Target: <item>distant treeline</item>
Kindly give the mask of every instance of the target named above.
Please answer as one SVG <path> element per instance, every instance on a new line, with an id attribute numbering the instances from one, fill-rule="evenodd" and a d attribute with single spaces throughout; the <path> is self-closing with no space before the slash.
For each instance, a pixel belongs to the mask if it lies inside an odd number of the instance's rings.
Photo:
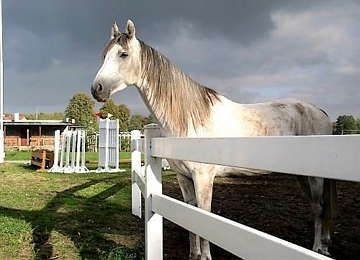
<path id="1" fill-rule="evenodd" d="M 24 114 L 25 118 L 28 120 L 63 120 L 64 118 L 65 117 L 63 112 L 57 112 L 45 113 L 41 112 L 39 113 L 34 113 Z"/>
<path id="2" fill-rule="evenodd" d="M 350 115 L 343 115 L 339 116 L 334 124 L 334 134 L 339 134 L 337 135 L 346 134 L 360 134 L 360 118 L 355 118 L 354 116 Z"/>
<path id="3" fill-rule="evenodd" d="M 66 118 L 75 119 L 76 123 L 86 128 L 90 134 L 98 131 L 98 125 L 96 117 L 106 118 L 109 117 L 112 119 L 119 119 L 120 127 L 120 131 L 143 130 L 145 125 L 157 122 L 153 116 L 145 116 L 137 114 L 131 115 L 130 109 L 124 104 L 116 105 L 111 99 L 104 103 L 98 112 L 95 111 L 95 102 L 93 98 L 87 94 L 79 92 L 81 93 L 75 93 L 69 102 L 64 112 L 38 113 L 34 113 L 24 114 L 27 120 L 63 120 Z M 360 134 L 360 118 L 356 118 L 351 115 L 340 115 L 334 123 L 334 134 L 349 134 L 356 133 Z"/>
<path id="4" fill-rule="evenodd" d="M 54 112 L 46 113 L 42 112 L 38 113 L 33 113 L 21 114 L 28 120 L 64 120 L 65 118 L 74 119 L 76 123 L 86 128 L 89 134 L 94 133 L 98 131 L 98 122 L 95 117 L 117 119 L 119 119 L 120 131 L 143 130 L 145 125 L 156 122 L 152 116 L 145 116 L 137 114 L 131 115 L 131 111 L 126 105 L 122 104 L 119 105 L 114 103 L 111 99 L 103 104 L 99 111 L 95 111 L 95 102 L 93 98 L 86 93 L 83 93 L 75 93 L 69 102 L 64 112 Z"/>

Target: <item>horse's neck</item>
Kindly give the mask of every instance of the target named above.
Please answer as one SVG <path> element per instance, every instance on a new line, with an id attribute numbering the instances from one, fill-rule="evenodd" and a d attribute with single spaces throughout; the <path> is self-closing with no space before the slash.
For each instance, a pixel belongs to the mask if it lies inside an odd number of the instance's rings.
<path id="1" fill-rule="evenodd" d="M 161 128 L 165 129 L 166 122 L 164 122 L 161 119 L 160 113 L 157 111 L 156 110 L 153 104 L 151 103 L 149 94 L 145 92 L 143 86 L 139 87 L 140 86 L 136 86 L 140 94 L 140 95 L 146 106 L 150 112 L 156 120 L 158 124 L 159 124 Z M 169 132 L 168 129 L 167 132 Z M 168 133 L 167 135 L 169 135 Z"/>
<path id="2" fill-rule="evenodd" d="M 142 49 L 140 58 L 141 60 L 141 77 L 136 85 L 140 91 L 140 93 L 148 108 L 154 115 L 168 135 L 179 136 L 186 136 L 190 130 L 196 131 L 206 125 L 210 117 L 213 105 L 220 100 L 220 96 L 213 90 L 202 86 L 193 80 L 174 65 L 164 56 L 152 48 L 142 43 Z"/>
<path id="3" fill-rule="evenodd" d="M 144 83 L 140 86 L 142 87 L 136 86 L 146 106 L 150 112 L 154 117 L 162 129 L 165 136 L 179 136 L 179 133 L 170 126 L 174 125 L 174 124 L 169 117 L 166 117 L 165 112 L 157 107 L 154 103 L 151 98 L 151 92 L 146 89 L 148 87 Z"/>

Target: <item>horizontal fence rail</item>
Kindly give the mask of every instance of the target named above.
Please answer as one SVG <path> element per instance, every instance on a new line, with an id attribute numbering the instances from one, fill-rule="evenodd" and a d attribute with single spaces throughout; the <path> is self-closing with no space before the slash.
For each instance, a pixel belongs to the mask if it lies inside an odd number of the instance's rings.
<path id="1" fill-rule="evenodd" d="M 358 152 L 360 145 L 360 135 L 346 136 L 299 136 L 261 137 L 219 138 L 160 138 L 160 129 L 154 124 L 145 127 L 145 140 L 141 139 L 140 132 L 132 131 L 132 204 L 133 214 L 141 217 L 141 199 L 143 195 L 145 202 L 145 257 L 149 260 L 159 260 L 163 258 L 162 245 L 163 236 L 162 221 L 163 217 L 193 232 L 236 255 L 244 259 L 267 259 L 271 260 L 304 259 L 318 259 L 325 260 L 332 259 L 281 239 L 179 201 L 162 194 L 161 165 L 161 158 L 187 161 L 269 171 L 354 181 L 360 181 L 360 157 Z M 141 152 L 145 153 L 145 166 L 141 166 Z"/>
<path id="2" fill-rule="evenodd" d="M 261 137 L 219 138 L 153 138 L 152 142 L 151 155 L 155 157 L 222 165 L 226 166 L 265 170 L 270 171 L 300 175 L 330 178 L 353 181 L 360 181 L 360 135 L 346 136 L 295 136 Z"/>
<path id="3" fill-rule="evenodd" d="M 257 259 L 262 260 L 266 259 L 289 260 L 315 259 L 330 260 L 331 258 L 318 254 L 313 251 L 304 248 L 244 225 L 198 208 L 161 194 L 154 194 L 152 197 L 152 207 L 153 211 L 180 226 L 195 233 L 239 257 L 246 259 Z"/>

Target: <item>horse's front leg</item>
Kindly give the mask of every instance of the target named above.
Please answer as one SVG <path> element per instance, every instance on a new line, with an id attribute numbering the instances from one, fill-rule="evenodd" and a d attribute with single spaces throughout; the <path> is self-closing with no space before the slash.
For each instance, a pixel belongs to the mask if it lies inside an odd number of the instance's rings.
<path id="1" fill-rule="evenodd" d="M 197 171 L 193 176 L 195 191 L 197 202 L 197 206 L 202 209 L 209 211 L 211 211 L 212 196 L 213 190 L 213 185 L 215 174 L 210 171 Z M 202 238 L 200 238 L 201 256 L 201 260 L 211 260 L 210 247 L 209 241 Z"/>
<path id="2" fill-rule="evenodd" d="M 197 206 L 195 193 L 193 180 L 190 178 L 181 174 L 177 174 L 177 177 L 180 188 L 181 189 L 184 200 L 184 202 L 189 204 L 193 206 Z M 197 260 L 201 258 L 200 240 L 199 236 L 191 232 L 189 232 L 190 248 L 189 259 L 192 260 Z"/>

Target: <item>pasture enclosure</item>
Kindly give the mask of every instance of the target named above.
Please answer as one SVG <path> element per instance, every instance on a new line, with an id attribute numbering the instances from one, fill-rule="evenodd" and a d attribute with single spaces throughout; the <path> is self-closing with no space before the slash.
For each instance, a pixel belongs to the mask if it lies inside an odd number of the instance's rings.
<path id="1" fill-rule="evenodd" d="M 360 182 L 360 177 L 358 173 L 360 169 L 359 157 L 357 152 L 360 141 L 360 135 L 348 136 L 295 136 L 223 138 L 168 138 L 160 137 L 160 129 L 155 125 L 148 125 L 145 130 L 145 141 L 141 140 L 138 132 L 132 132 L 132 214 L 141 217 L 141 195 L 145 200 L 145 253 L 146 259 L 163 259 L 163 231 L 163 217 L 195 233 L 239 257 L 246 259 L 274 259 L 332 259 L 265 233 L 181 202 L 162 194 L 161 167 L 161 158 L 181 160 L 223 165 L 228 166 L 258 169 L 299 175 L 330 178 Z M 145 151 L 145 166 L 141 167 L 140 155 L 141 151 Z M 289 154 L 289 147 L 295 148 Z M 187 152 L 191 149 L 191 153 Z"/>

